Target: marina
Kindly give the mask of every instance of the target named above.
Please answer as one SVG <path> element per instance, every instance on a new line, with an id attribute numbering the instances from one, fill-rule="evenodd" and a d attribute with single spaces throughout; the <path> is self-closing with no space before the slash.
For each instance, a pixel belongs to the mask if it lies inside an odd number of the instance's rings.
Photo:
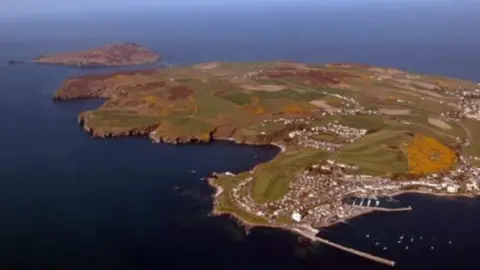
<path id="1" fill-rule="evenodd" d="M 392 212 L 399 211 L 408 211 L 412 210 L 412 206 L 407 206 L 403 204 L 398 200 L 393 199 L 390 197 L 380 197 L 368 198 L 356 197 L 353 197 L 345 199 L 344 203 L 357 207 L 369 208 L 378 211 Z"/>

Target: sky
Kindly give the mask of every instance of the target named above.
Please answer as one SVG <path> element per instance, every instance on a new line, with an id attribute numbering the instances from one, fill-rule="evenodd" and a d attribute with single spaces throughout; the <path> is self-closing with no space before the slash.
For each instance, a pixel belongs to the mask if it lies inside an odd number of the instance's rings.
<path id="1" fill-rule="evenodd" d="M 213 6 L 228 7 L 241 5 L 245 6 L 262 5 L 282 5 L 289 4 L 298 6 L 306 3 L 334 7 L 351 8 L 353 9 L 360 6 L 367 7 L 374 5 L 408 6 L 409 4 L 422 5 L 428 5 L 434 3 L 434 5 L 440 5 L 447 4 L 456 5 L 458 0 L 0 0 L 0 19 L 17 18 L 25 18 L 39 16 L 53 15 L 84 14 L 109 11 L 110 12 L 122 11 L 149 10 L 162 9 L 174 7 L 183 8 L 192 8 L 205 7 L 209 8 Z M 463 2 L 475 2 L 479 0 L 459 0 Z"/>
<path id="2" fill-rule="evenodd" d="M 223 5 L 248 4 L 259 3 L 267 3 L 290 2 L 294 0 L 1 0 L 0 16 L 9 17 L 23 16 L 31 14 L 51 14 L 67 12 L 99 11 L 157 8 L 172 6 L 187 7 L 200 6 Z M 296 0 L 299 1 L 309 1 L 307 0 Z"/>
<path id="3" fill-rule="evenodd" d="M 219 6 L 252 5 L 273 5 L 292 4 L 296 5 L 308 3 L 313 3 L 323 5 L 354 5 L 377 2 L 406 2 L 414 0 L 1 0 L 0 17 L 6 17 L 10 18 L 15 17 L 23 17 L 31 15 L 76 13 L 80 13 L 100 11 L 136 10 L 157 8 L 174 7 L 190 8 L 202 6 L 204 7 Z M 415 0 L 418 1 L 434 1 L 432 0 Z M 444 0 L 435 0 L 438 1 L 446 1 Z"/>

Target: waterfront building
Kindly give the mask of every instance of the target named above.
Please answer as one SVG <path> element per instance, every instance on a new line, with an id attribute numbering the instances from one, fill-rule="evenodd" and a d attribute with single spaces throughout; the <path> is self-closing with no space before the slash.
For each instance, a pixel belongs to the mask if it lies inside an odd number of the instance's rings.
<path id="1" fill-rule="evenodd" d="M 293 212 L 291 216 L 292 220 L 294 220 L 296 222 L 300 222 L 302 217 L 300 213 L 296 212 Z"/>
<path id="2" fill-rule="evenodd" d="M 459 186 L 455 184 L 447 186 L 447 192 L 452 193 L 457 193 L 458 191 Z"/>

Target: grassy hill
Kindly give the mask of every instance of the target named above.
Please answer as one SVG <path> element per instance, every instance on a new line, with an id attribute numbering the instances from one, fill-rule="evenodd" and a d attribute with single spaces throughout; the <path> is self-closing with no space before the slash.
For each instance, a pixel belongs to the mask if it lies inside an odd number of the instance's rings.
<path id="1" fill-rule="evenodd" d="M 221 63 L 215 62 L 176 68 L 140 71 L 127 71 L 104 75 L 89 75 L 71 78 L 65 81 L 53 98 L 60 99 L 91 98 L 105 98 L 104 104 L 95 110 L 82 113 L 80 119 L 92 134 L 99 137 L 139 134 L 149 135 L 153 140 L 170 142 L 208 141 L 214 138 L 234 138 L 251 143 L 280 143 L 287 149 L 272 161 L 258 166 L 253 173 L 254 179 L 251 189 L 252 199 L 261 203 L 280 199 L 288 190 L 288 185 L 296 174 L 311 164 L 327 159 L 359 166 L 359 172 L 374 175 L 440 171 L 450 167 L 455 163 L 454 154 L 450 147 L 458 138 L 468 138 L 472 144 L 463 150 L 470 155 L 480 155 L 480 129 L 477 120 L 467 120 L 452 121 L 441 117 L 441 113 L 451 111 L 461 99 L 455 92 L 459 87 L 469 90 L 477 88 L 474 83 L 450 78 L 410 73 L 400 70 L 353 64 L 312 65 L 288 62 L 248 63 Z M 368 130 L 366 135 L 333 151 L 311 147 L 301 141 L 344 143 L 343 135 L 330 132 L 319 132 L 300 138 L 291 138 L 289 134 L 298 129 L 305 131 L 333 123 L 350 128 Z M 301 125 L 288 125 L 300 119 Z"/>

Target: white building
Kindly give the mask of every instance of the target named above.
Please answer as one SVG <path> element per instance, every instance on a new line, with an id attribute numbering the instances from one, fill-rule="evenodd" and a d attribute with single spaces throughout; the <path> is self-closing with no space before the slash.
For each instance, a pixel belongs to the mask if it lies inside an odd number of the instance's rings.
<path id="1" fill-rule="evenodd" d="M 472 181 L 472 182 L 466 184 L 467 189 L 468 191 L 477 190 L 479 189 L 478 185 L 476 181 Z"/>
<path id="2" fill-rule="evenodd" d="M 300 222 L 302 217 L 300 213 L 296 212 L 293 212 L 291 216 L 292 220 L 294 220 L 296 222 Z"/>
<path id="3" fill-rule="evenodd" d="M 452 193 L 457 193 L 458 191 L 459 186 L 457 185 L 451 185 L 447 186 L 447 192 Z"/>

